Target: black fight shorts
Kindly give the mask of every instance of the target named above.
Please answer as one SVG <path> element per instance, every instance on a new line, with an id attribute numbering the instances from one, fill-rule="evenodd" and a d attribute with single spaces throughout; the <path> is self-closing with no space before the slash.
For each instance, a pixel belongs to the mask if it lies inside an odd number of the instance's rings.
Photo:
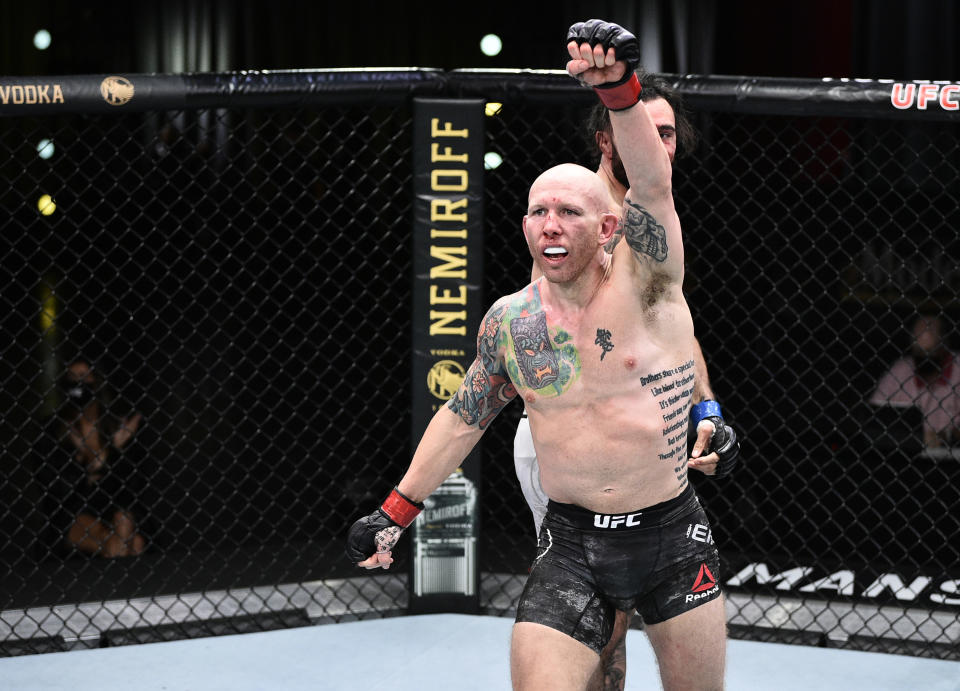
<path id="1" fill-rule="evenodd" d="M 631 513 L 617 515 L 597 514 L 574 505 L 549 502 L 538 540 L 538 552 L 518 606 L 516 621 L 542 624 L 568 635 L 599 653 L 611 637 L 615 610 L 637 610 L 647 624 L 659 623 L 720 597 L 719 559 L 707 518 L 692 487 L 688 485 L 682 494 L 671 500 Z"/>

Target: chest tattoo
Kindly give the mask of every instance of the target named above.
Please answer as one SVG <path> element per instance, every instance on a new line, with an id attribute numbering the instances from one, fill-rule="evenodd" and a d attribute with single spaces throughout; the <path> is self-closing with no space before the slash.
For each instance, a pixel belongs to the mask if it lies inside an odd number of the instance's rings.
<path id="1" fill-rule="evenodd" d="M 607 353 L 611 351 L 615 347 L 611 340 L 611 331 L 602 328 L 598 328 L 595 344 L 600 346 L 602 350 L 600 360 L 602 361 Z"/>
<path id="2" fill-rule="evenodd" d="M 561 395 L 569 389 L 579 377 L 582 367 L 580 356 L 571 336 L 561 325 L 550 322 L 543 308 L 538 286 L 535 281 L 520 299 L 511 304 L 504 318 L 504 327 L 500 329 L 499 346 L 504 349 L 507 372 L 510 379 L 517 386 L 532 389 L 541 397 L 553 397 Z"/>
<path id="3" fill-rule="evenodd" d="M 524 379 L 531 388 L 540 389 L 557 381 L 560 371 L 558 359 L 550 343 L 545 315 L 541 312 L 528 316 L 514 318 L 510 323 L 510 330 L 514 345 L 514 351 L 520 371 Z"/>

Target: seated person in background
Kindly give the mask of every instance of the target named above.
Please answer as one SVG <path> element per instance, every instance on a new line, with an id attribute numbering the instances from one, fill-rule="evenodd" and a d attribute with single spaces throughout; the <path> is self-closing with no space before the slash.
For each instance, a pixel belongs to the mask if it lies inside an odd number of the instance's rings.
<path id="1" fill-rule="evenodd" d="M 56 457 L 47 459 L 48 467 L 55 466 L 57 474 L 48 485 L 51 499 L 57 503 L 53 513 L 64 516 L 57 527 L 63 529 L 66 542 L 72 548 L 95 556 L 116 557 L 141 554 L 145 547 L 145 538 L 138 533 L 134 516 L 130 508 L 135 500 L 135 493 L 131 491 L 130 480 L 120 463 L 121 451 L 128 445 L 140 424 L 142 417 L 138 412 L 119 420 L 109 410 L 110 396 L 103 381 L 87 360 L 77 359 L 70 363 L 60 383 L 63 400 L 58 412 L 55 429 L 59 443 L 51 453 Z"/>
<path id="2" fill-rule="evenodd" d="M 913 342 L 909 354 L 897 360 L 880 379 L 869 403 L 876 405 L 916 405 L 923 414 L 924 421 L 923 428 L 924 442 L 927 447 L 937 447 L 960 444 L 960 356 L 948 349 L 943 339 L 943 321 L 938 315 L 921 315 L 913 325 Z"/>

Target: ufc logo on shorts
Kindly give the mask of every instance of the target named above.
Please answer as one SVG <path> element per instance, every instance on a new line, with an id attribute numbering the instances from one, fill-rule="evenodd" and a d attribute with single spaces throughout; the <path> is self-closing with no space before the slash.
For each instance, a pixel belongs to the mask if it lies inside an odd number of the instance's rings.
<path id="1" fill-rule="evenodd" d="M 686 536 L 690 539 L 708 544 L 713 544 L 712 532 L 708 526 L 701 524 L 689 524 L 687 529 Z"/>
<path id="2" fill-rule="evenodd" d="M 613 529 L 620 527 L 632 527 L 640 524 L 640 520 L 641 512 L 624 515 L 609 515 L 595 514 L 594 519 L 594 527 Z"/>

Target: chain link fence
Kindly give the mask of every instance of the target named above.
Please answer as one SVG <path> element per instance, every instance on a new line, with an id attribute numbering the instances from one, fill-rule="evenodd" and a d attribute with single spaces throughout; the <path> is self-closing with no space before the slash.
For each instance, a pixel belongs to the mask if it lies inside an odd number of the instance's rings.
<path id="1" fill-rule="evenodd" d="M 548 165 L 570 160 L 595 164 L 582 126 L 593 97 L 557 74 L 371 72 L 206 75 L 134 111 L 121 107 L 71 108 L 69 99 L 30 110 L 25 88 L 3 108 L 2 277 L 0 548 L 3 570 L 0 647 L 5 655 L 257 630 L 404 613 L 409 559 L 380 575 L 357 574 L 342 554 L 344 528 L 382 499 L 410 461 L 411 96 L 472 96 L 503 103 L 487 121 L 486 148 L 503 160 L 485 174 L 486 303 L 527 283 L 530 262 L 519 230 L 528 185 Z M 960 490 L 960 454 L 945 435 L 932 439 L 911 408 L 869 405 L 886 368 L 910 350 L 916 315 L 939 316 L 945 345 L 956 349 L 960 271 L 957 227 L 958 139 L 949 99 L 925 109 L 892 106 L 894 85 L 676 78 L 692 109 L 702 143 L 675 169 L 675 192 L 687 249 L 687 293 L 716 394 L 744 438 L 742 467 L 728 480 L 695 479 L 721 552 L 731 635 L 960 659 L 960 522 L 954 511 Z M 535 547 L 532 521 L 513 474 L 512 439 L 521 410 L 512 404 L 491 427 L 484 440 L 480 562 L 483 610 L 511 616 Z M 958 424 L 956 388 L 932 407 Z M 945 359 L 922 393 L 955 382 Z"/>

